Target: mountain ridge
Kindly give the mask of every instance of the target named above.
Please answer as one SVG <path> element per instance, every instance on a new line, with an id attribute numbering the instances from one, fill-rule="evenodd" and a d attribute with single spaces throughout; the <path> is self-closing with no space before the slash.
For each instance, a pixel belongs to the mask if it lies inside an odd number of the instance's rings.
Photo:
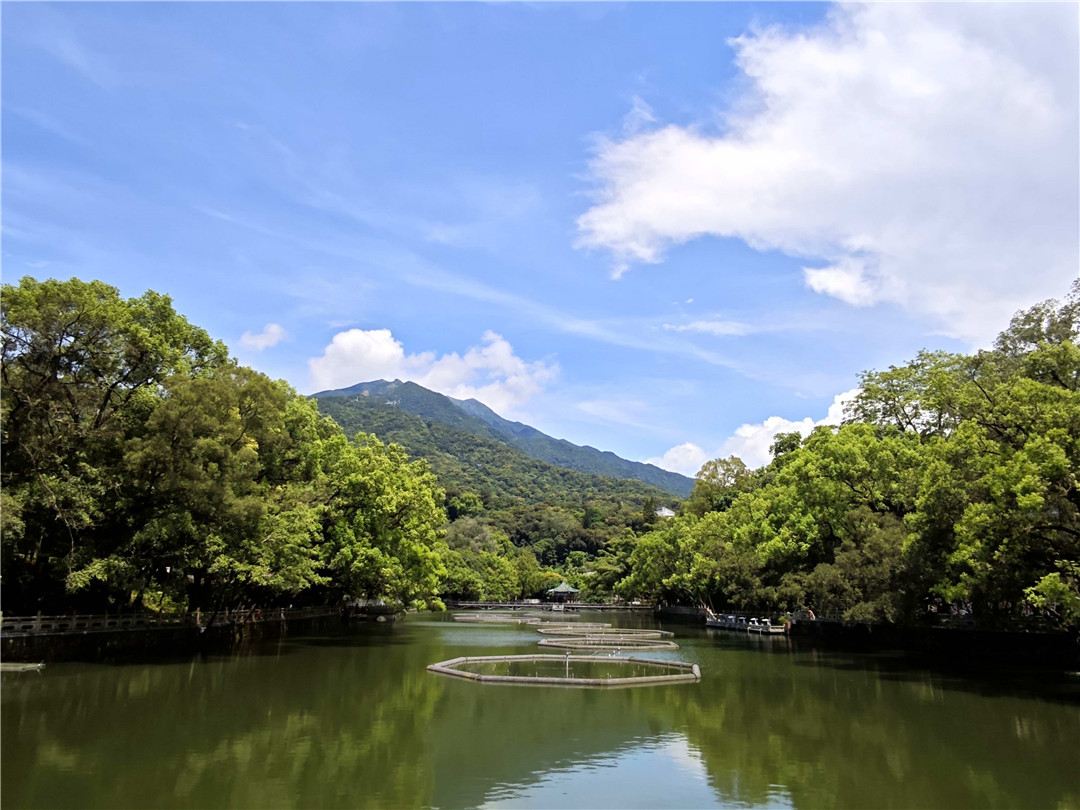
<path id="1" fill-rule="evenodd" d="M 358 383 L 346 388 L 321 391 L 312 395 L 316 399 L 349 398 L 366 399 L 395 407 L 424 419 L 433 420 L 449 427 L 501 442 L 521 451 L 531 458 L 571 470 L 610 478 L 638 480 L 681 498 L 687 497 L 693 488 L 694 480 L 649 464 L 624 459 L 613 453 L 555 438 L 526 424 L 505 419 L 476 399 L 458 400 L 431 390 L 410 381 L 377 380 Z"/>

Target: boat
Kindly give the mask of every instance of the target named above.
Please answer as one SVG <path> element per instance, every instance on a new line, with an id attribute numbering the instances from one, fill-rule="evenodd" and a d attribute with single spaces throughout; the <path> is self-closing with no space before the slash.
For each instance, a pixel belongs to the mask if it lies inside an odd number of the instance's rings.
<path id="1" fill-rule="evenodd" d="M 747 628 L 749 632 L 765 635 L 781 635 L 785 633 L 786 629 L 784 625 L 773 625 L 768 617 L 764 617 L 760 619 L 752 618 L 750 621 Z"/>
<path id="2" fill-rule="evenodd" d="M 748 626 L 745 618 L 736 616 L 735 614 L 717 614 L 706 608 L 707 613 L 706 618 L 706 626 L 719 629 L 746 631 Z"/>

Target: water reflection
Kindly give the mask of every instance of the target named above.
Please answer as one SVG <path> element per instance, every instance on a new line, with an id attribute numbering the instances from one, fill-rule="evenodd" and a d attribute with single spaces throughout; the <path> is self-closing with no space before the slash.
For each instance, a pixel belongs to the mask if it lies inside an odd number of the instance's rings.
<path id="1" fill-rule="evenodd" d="M 2 692 L 2 790 L 7 807 L 436 807 L 519 806 L 564 807 L 1055 807 L 1080 805 L 1075 753 L 1080 745 L 1080 708 L 1031 698 L 1000 683 L 987 690 L 975 682 L 937 677 L 893 663 L 821 654 L 731 637 L 711 637 L 695 628 L 678 627 L 680 651 L 655 655 L 700 663 L 702 682 L 614 691 L 484 685 L 429 674 L 427 664 L 461 655 L 534 652 L 537 633 L 513 627 L 475 626 L 415 618 L 395 626 L 368 627 L 359 633 L 292 640 L 242 656 L 147 666 L 54 665 L 41 672 L 4 676 Z"/>
<path id="2" fill-rule="evenodd" d="M 570 767 L 539 772 L 526 784 L 500 784 L 490 793 L 482 807 L 489 808 L 667 808 L 697 808 L 715 806 L 717 799 L 709 783 L 700 753 L 689 745 L 685 737 L 677 734 L 665 734 L 652 739 L 629 741 L 620 751 L 579 762 Z M 769 808 L 791 808 L 791 803 L 781 789 L 765 806 Z"/>

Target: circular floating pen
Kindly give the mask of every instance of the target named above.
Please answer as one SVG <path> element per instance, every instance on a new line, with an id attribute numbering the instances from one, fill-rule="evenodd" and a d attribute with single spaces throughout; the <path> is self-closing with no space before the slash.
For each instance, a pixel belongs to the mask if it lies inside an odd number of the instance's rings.
<path id="1" fill-rule="evenodd" d="M 554 685 L 584 687 L 627 687 L 699 681 L 701 677 L 698 665 L 681 662 L 661 661 L 638 657 L 615 658 L 608 656 L 573 656 L 568 653 L 564 655 L 548 655 L 542 654 L 510 656 L 461 657 L 429 665 L 428 671 L 485 683 L 504 683 L 524 685 Z"/>
<path id="2" fill-rule="evenodd" d="M 564 638 L 545 638 L 538 641 L 538 646 L 579 651 L 646 651 L 675 650 L 680 647 L 674 642 L 657 638 L 627 637 L 616 637 L 609 635 L 599 636 L 579 636 Z"/>
<path id="3" fill-rule="evenodd" d="M 559 627 L 550 627 L 546 623 L 536 628 L 537 632 L 546 635 L 553 635 L 562 637 L 571 636 L 605 636 L 615 638 L 636 638 L 640 639 L 672 637 L 675 633 L 659 630 L 635 628 L 611 628 L 591 629 L 583 627 L 570 625 Z"/>
<path id="4" fill-rule="evenodd" d="M 502 614 L 481 613 L 475 614 L 454 614 L 453 619 L 457 622 L 491 624 L 516 624 L 539 625 L 542 620 L 537 616 Z"/>

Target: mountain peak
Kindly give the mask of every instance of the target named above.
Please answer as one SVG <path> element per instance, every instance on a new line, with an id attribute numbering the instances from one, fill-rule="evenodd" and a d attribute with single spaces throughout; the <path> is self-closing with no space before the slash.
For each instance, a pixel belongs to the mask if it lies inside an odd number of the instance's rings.
<path id="1" fill-rule="evenodd" d="M 323 391 L 312 395 L 317 399 L 340 397 L 355 399 L 365 397 L 439 423 L 503 443 L 522 451 L 532 458 L 565 468 L 616 479 L 636 479 L 680 497 L 688 496 L 694 485 L 693 479 L 658 468 L 653 465 L 624 459 L 609 451 L 601 451 L 589 446 L 580 446 L 563 439 L 556 439 L 528 425 L 505 419 L 477 399 L 458 400 L 430 390 L 413 382 L 376 380 L 356 384 L 347 388 Z"/>

